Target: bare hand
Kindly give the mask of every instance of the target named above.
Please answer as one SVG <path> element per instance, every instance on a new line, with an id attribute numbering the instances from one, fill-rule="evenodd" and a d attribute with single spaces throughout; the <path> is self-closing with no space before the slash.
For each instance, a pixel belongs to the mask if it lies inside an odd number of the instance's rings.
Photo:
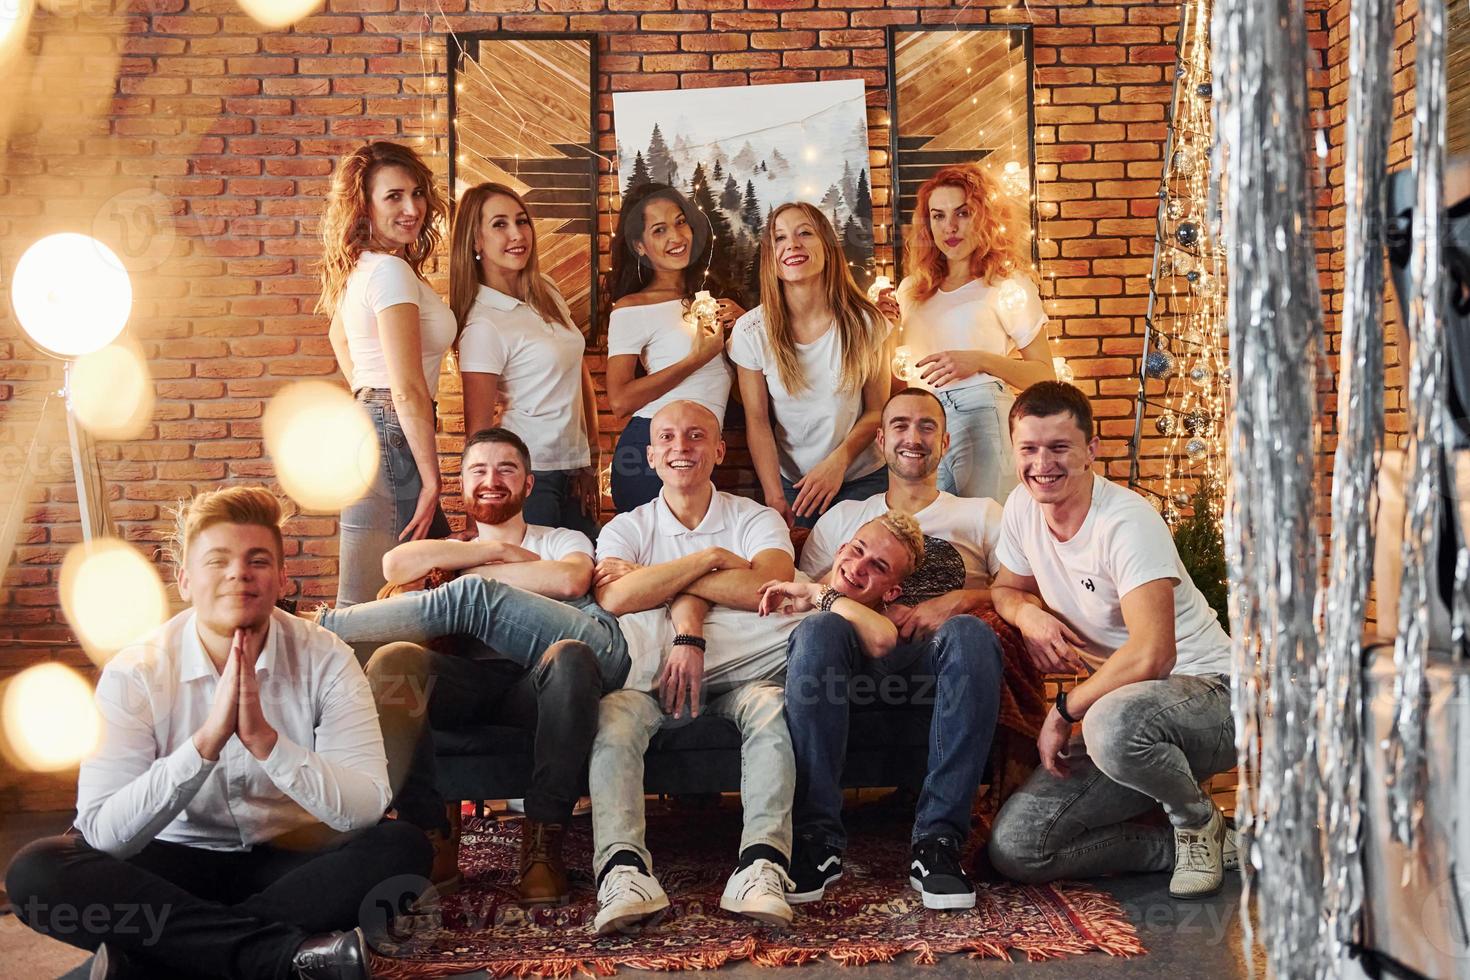
<path id="1" fill-rule="evenodd" d="M 440 491 L 440 487 L 436 481 L 433 485 L 425 483 L 421 489 L 412 518 L 399 535 L 398 540 L 421 540 L 428 535 L 437 512 Z"/>
<path id="2" fill-rule="evenodd" d="M 927 641 L 946 622 L 954 616 L 967 613 L 967 602 L 964 596 L 954 591 L 922 602 L 915 606 L 900 628 L 900 639 L 905 642 Z"/>
<path id="3" fill-rule="evenodd" d="M 711 564 L 710 571 L 739 570 L 745 570 L 753 567 L 751 562 L 722 547 L 712 546 L 706 549 L 706 554 Z"/>
<path id="4" fill-rule="evenodd" d="M 676 645 L 665 662 L 657 681 L 662 709 L 665 714 L 676 717 L 682 713 L 684 703 L 688 703 L 690 717 L 698 717 L 700 712 L 702 681 L 704 670 L 704 652 L 697 647 L 689 645 Z"/>
<path id="5" fill-rule="evenodd" d="M 723 331 L 718 322 L 708 323 L 701 321 L 696 323 L 691 343 L 690 356 L 701 366 L 718 357 L 724 351 L 724 338 Z"/>
<path id="6" fill-rule="evenodd" d="M 217 684 L 209 713 L 205 721 L 194 735 L 195 746 L 201 757 L 210 761 L 217 761 L 224 746 L 236 731 L 238 710 L 240 669 L 238 656 L 233 645 Z"/>
<path id="7" fill-rule="evenodd" d="M 918 361 L 915 367 L 920 369 L 920 378 L 932 387 L 939 388 L 956 381 L 972 376 L 981 370 L 980 351 L 967 351 L 947 350 L 931 354 Z"/>
<path id="8" fill-rule="evenodd" d="M 1066 753 L 1071 737 L 1072 725 L 1064 720 L 1053 706 L 1043 723 L 1037 741 L 1038 752 L 1042 766 L 1051 774 L 1059 778 L 1065 778 L 1070 771 L 1066 761 Z"/>
<path id="9" fill-rule="evenodd" d="M 790 505 L 783 494 L 776 496 L 766 496 L 766 506 L 776 511 L 785 522 L 789 532 L 794 526 L 795 517 Z"/>
<path id="10" fill-rule="evenodd" d="M 1039 607 L 1028 604 L 1017 618 L 1016 626 L 1022 634 L 1028 653 L 1039 668 L 1047 673 L 1075 673 L 1085 669 L 1081 652 L 1084 642 L 1059 619 Z"/>
<path id="11" fill-rule="evenodd" d="M 237 732 L 242 742 L 255 758 L 263 760 L 269 756 L 278 739 L 277 732 L 265 718 L 255 671 L 259 648 L 251 651 L 255 638 L 244 629 L 236 629 L 232 643 L 231 657 L 238 657 L 240 668 L 240 678 L 238 688 Z"/>
<path id="12" fill-rule="evenodd" d="M 798 493 L 791 507 L 796 515 L 802 517 L 815 516 L 824 513 L 831 501 L 841 489 L 848 462 L 841 452 L 831 453 L 809 472 L 793 484 Z"/>
<path id="13" fill-rule="evenodd" d="M 595 565 L 593 584 L 595 588 L 601 588 L 613 583 L 628 574 L 645 566 L 614 557 L 609 557 L 601 560 Z"/>
<path id="14" fill-rule="evenodd" d="M 881 291 L 875 304 L 880 312 L 886 319 L 895 324 L 899 323 L 901 318 L 901 309 L 896 297 L 896 290 L 893 286 Z"/>
<path id="15" fill-rule="evenodd" d="M 575 471 L 570 479 L 569 491 L 573 499 L 577 501 L 579 508 L 583 515 L 595 522 L 600 512 L 601 494 L 597 467 L 593 465 Z"/>
<path id="16" fill-rule="evenodd" d="M 793 582 L 774 580 L 760 586 L 760 599 L 758 605 L 758 613 L 762 616 L 779 613 L 788 615 L 807 612 L 814 608 L 821 588 L 814 583 Z"/>
<path id="17" fill-rule="evenodd" d="M 883 614 L 899 629 L 901 638 L 903 629 L 911 616 L 915 607 L 891 602 L 883 607 Z"/>

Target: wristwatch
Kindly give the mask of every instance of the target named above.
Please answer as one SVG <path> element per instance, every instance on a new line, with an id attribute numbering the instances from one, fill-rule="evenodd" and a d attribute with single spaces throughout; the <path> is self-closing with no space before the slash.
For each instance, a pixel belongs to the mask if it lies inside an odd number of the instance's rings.
<path id="1" fill-rule="evenodd" d="M 1058 692 L 1054 702 L 1054 706 L 1061 718 L 1068 723 L 1074 725 L 1079 723 L 1080 719 L 1072 716 L 1068 711 L 1066 701 L 1067 693 L 1064 689 Z"/>

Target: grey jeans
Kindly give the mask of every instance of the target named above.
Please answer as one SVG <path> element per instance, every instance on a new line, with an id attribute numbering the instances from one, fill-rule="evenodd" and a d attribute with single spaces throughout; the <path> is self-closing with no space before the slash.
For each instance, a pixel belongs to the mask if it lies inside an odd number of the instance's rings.
<path id="1" fill-rule="evenodd" d="M 606 694 L 599 703 L 598 731 L 592 746 L 589 779 L 594 835 L 594 873 L 599 873 L 608 860 L 621 849 L 635 852 L 652 873 L 653 862 L 645 842 L 644 753 L 666 717 L 652 694 L 626 689 Z M 751 681 L 710 699 L 704 712 L 734 722 L 741 734 L 741 798 L 744 814 L 740 851 L 757 844 L 768 844 L 789 858 L 792 839 L 791 813 L 796 769 L 784 712 L 783 686 L 775 681 Z"/>
<path id="2" fill-rule="evenodd" d="M 1083 716 L 1081 738 L 1074 738 L 1065 757 L 1069 775 L 1059 779 L 1041 768 L 1000 808 L 989 843 L 989 855 L 996 870 L 1015 881 L 1038 882 L 1122 872 L 1170 871 L 1175 864 L 1172 828 L 1135 820 L 1161 805 L 1174 828 L 1196 828 L 1210 820 L 1213 804 L 1199 782 L 1236 764 L 1229 680 L 1225 675 L 1175 676 L 1123 686 L 1099 699 Z"/>

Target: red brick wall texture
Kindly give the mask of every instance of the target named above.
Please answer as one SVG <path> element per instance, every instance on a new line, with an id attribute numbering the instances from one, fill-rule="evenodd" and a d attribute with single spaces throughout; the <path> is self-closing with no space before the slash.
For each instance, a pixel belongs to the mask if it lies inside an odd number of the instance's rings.
<path id="1" fill-rule="evenodd" d="M 448 150 L 443 39 L 447 30 L 592 31 L 599 34 L 598 137 L 603 153 L 613 154 L 612 95 L 614 91 L 861 78 L 868 86 L 873 188 L 881 217 L 889 188 L 885 26 L 1031 22 L 1035 33 L 1036 138 L 1044 270 L 1056 278 L 1048 305 L 1054 351 L 1067 357 L 1100 418 L 1107 474 L 1125 476 L 1172 71 L 1177 4 L 1143 2 L 950 3 L 936 0 L 334 0 L 287 31 L 263 31 L 229 0 L 58 0 L 33 16 L 26 41 L 0 68 L 9 83 L 0 110 L 0 268 L 7 277 L 25 246 L 46 233 L 72 229 L 124 244 L 133 258 L 134 310 L 129 329 L 144 348 L 159 398 L 152 422 L 139 438 L 97 449 L 121 534 L 151 553 L 162 539 L 170 502 L 221 483 L 273 480 L 259 437 L 263 406 L 279 386 L 306 377 L 339 380 L 316 302 L 321 202 L 335 159 L 370 137 L 423 142 L 442 178 Z M 6 295 L 0 303 L 0 515 L 6 512 L 35 436 L 22 537 L 0 589 L 0 677 L 49 658 L 86 667 L 56 602 L 62 553 L 79 538 L 74 490 L 56 401 L 41 409 L 60 372 L 21 341 Z M 295 518 L 288 527 L 287 564 L 299 596 L 310 600 L 335 593 L 336 525 L 333 517 Z M 1340 127 L 1341 74 L 1345 57 L 1345 0 L 1312 6 L 1316 106 Z M 8 776 L 0 770 L 0 808 L 68 806 L 73 785 L 68 777 Z M 456 379 L 445 377 L 441 445 L 447 475 L 455 472 L 461 421 Z M 598 202 L 603 265 L 616 202 L 616 177 L 604 162 Z M 1333 281 L 1331 233 L 1323 233 L 1324 287 Z M 748 481 L 748 461 L 737 451 L 727 483 Z M 612 417 L 603 415 L 605 450 L 617 433 Z"/>

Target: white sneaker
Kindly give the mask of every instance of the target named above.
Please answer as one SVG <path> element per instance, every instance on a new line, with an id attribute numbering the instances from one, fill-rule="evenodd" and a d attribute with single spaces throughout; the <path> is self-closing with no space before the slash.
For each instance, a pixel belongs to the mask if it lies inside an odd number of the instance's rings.
<path id="1" fill-rule="evenodd" d="M 1176 861 L 1169 887 L 1171 897 L 1184 900 L 1205 898 L 1217 894 L 1223 883 L 1223 855 L 1226 825 L 1222 812 L 1216 806 L 1209 822 L 1202 828 L 1192 831 L 1175 828 Z"/>
<path id="2" fill-rule="evenodd" d="M 643 927 L 654 923 L 669 907 L 668 897 L 655 877 L 629 865 L 614 865 L 604 876 L 598 888 L 598 911 L 593 924 L 597 935 L 608 935 L 614 932 L 635 933 Z"/>
<path id="3" fill-rule="evenodd" d="M 1222 850 L 1222 867 L 1224 871 L 1238 871 L 1240 866 L 1238 848 L 1238 831 L 1236 827 L 1227 822 Z"/>
<path id="4" fill-rule="evenodd" d="M 793 913 L 785 897 L 786 890 L 796 887 L 782 866 L 763 858 L 758 858 L 745 868 L 737 870 L 729 879 L 720 900 L 721 909 L 751 917 L 769 925 L 788 926 L 793 918 Z"/>

